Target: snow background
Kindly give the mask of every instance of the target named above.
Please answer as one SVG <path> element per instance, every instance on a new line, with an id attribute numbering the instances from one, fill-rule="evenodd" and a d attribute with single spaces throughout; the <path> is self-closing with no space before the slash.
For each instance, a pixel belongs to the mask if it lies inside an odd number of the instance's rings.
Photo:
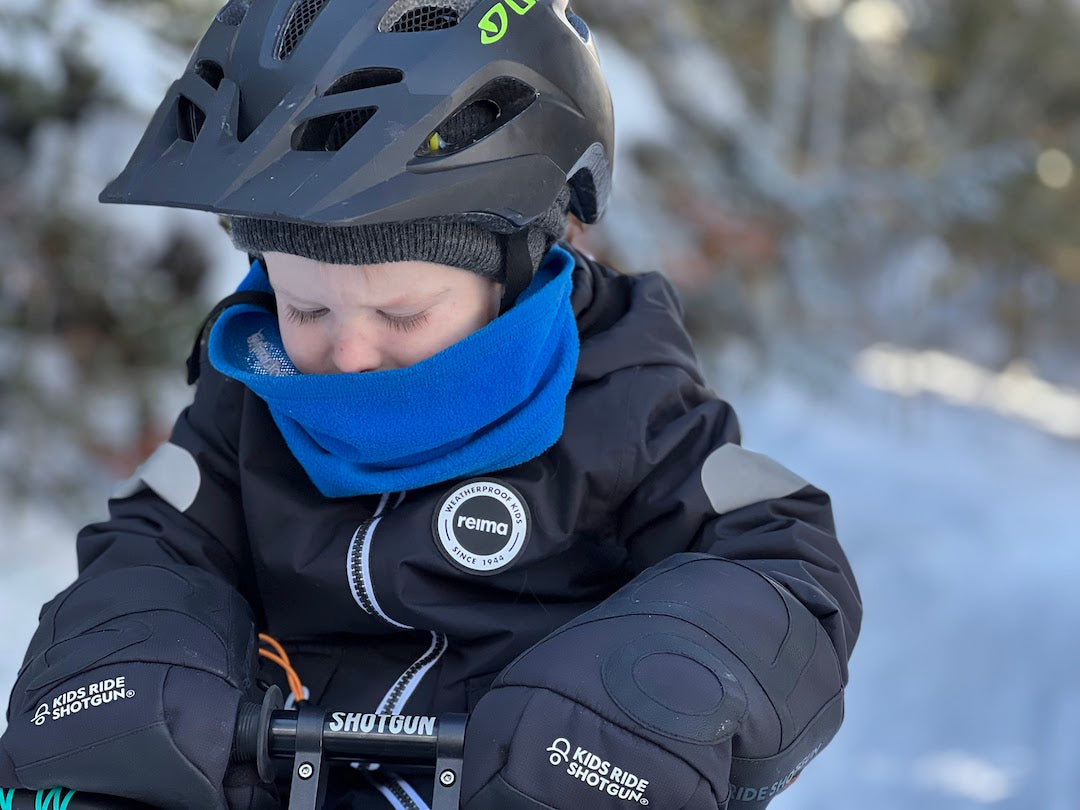
<path id="1" fill-rule="evenodd" d="M 732 398 L 742 410 L 748 446 L 769 453 L 831 493 L 840 535 L 858 578 L 866 608 L 863 630 L 852 661 L 846 720 L 838 736 L 776 807 L 804 810 L 835 808 L 1002 808 L 1056 810 L 1080 807 L 1080 685 L 1075 674 L 1080 663 L 1080 598 L 1075 587 L 1080 536 L 1072 519 L 1080 476 L 1080 448 L 992 414 L 954 407 L 939 400 L 908 401 L 853 385 L 844 387 L 842 398 L 815 399 L 777 379 L 746 399 Z"/>
<path id="2" fill-rule="evenodd" d="M 711 358 L 715 388 L 739 411 L 747 447 L 770 455 L 832 494 L 840 536 L 853 564 L 866 605 L 863 629 L 852 663 L 846 722 L 836 738 L 791 790 L 770 805 L 781 810 L 925 809 L 1075 810 L 1080 807 L 1080 625 L 1080 532 L 1075 525 L 1080 484 L 1080 444 L 984 409 L 959 406 L 932 396 L 909 397 L 872 390 L 859 381 L 855 364 L 815 386 L 781 362 L 768 371 L 731 373 L 728 358 Z M 133 8 L 91 0 L 50 0 L 46 15 L 35 0 L 0 0 L 0 66 L 14 66 L 46 87 L 63 80 L 57 53 L 62 49 L 100 70 L 116 71 L 114 99 L 76 122 L 52 122 L 35 135 L 25 174 L 25 188 L 42 206 L 64 205 L 131 235 L 131 251 L 147 250 L 177 228 L 197 233 L 216 262 L 206 300 L 217 298 L 240 279 L 234 251 L 207 217 L 189 212 L 98 206 L 95 195 L 128 156 L 151 110 L 187 57 L 149 34 Z M 87 474 L 87 489 L 99 495 L 100 511 L 73 518 L 53 503 L 0 498 L 0 640 L 9 654 L 0 661 L 0 695 L 9 691 L 41 606 L 76 574 L 72 538 L 79 525 L 104 516 L 104 497 L 112 482 Z M 761 128 L 715 54 L 690 47 L 671 55 L 671 69 L 715 75 L 711 127 L 734 131 L 761 186 L 774 196 L 798 198 L 798 181 L 758 144 Z M 629 54 L 608 40 L 602 48 L 616 99 L 621 151 L 686 134 L 667 112 L 665 94 Z M 645 265 L 657 263 L 679 231 L 650 200 L 643 176 L 624 163 L 609 218 L 613 239 Z M 894 257 L 874 305 L 879 311 L 922 316 L 943 245 L 924 243 Z M 61 362 L 41 364 L 44 385 L 64 396 L 67 370 Z M 100 418 L 121 434 L 128 418 L 105 404 Z M 160 406 L 174 412 L 185 394 L 169 388 Z M 61 449 L 48 448 L 45 462 L 69 464 Z M 838 313 L 852 303 L 826 290 Z M 0 451 L 13 438 L 0 420 Z M 822 276 L 806 273 L 804 285 L 827 284 Z"/>

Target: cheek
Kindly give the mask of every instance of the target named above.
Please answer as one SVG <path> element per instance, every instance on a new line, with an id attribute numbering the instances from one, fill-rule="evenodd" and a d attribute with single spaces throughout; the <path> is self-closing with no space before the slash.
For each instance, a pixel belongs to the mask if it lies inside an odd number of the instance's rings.
<path id="1" fill-rule="evenodd" d="M 441 325 L 438 338 L 439 347 L 431 354 L 436 353 L 462 340 L 485 327 L 490 323 L 494 316 L 486 302 L 480 302 L 470 301 L 468 306 L 453 307 Z"/>
<path id="2" fill-rule="evenodd" d="M 481 312 L 468 313 L 452 308 L 433 317 L 423 329 L 410 333 L 392 333 L 387 335 L 387 354 L 392 357 L 394 367 L 406 367 L 423 361 L 439 353 L 469 336 L 487 324 L 490 320 Z"/>
<path id="3" fill-rule="evenodd" d="M 414 365 L 437 354 L 458 340 L 452 336 L 445 334 L 440 330 L 425 329 L 411 334 L 391 333 L 386 335 L 384 358 L 388 368 L 402 368 Z"/>
<path id="4" fill-rule="evenodd" d="M 302 373 L 317 373 L 321 358 L 325 355 L 327 342 L 322 330 L 311 325 L 297 325 L 282 317 L 279 321 L 279 327 L 281 334 L 283 347 L 293 364 Z"/>

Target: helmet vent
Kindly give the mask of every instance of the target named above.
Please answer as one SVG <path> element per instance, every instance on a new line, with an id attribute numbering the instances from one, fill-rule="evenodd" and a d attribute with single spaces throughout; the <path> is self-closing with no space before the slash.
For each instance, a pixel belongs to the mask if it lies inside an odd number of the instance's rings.
<path id="1" fill-rule="evenodd" d="M 566 18 L 584 42 L 588 43 L 591 35 L 590 30 L 586 22 L 568 6 L 566 10 Z"/>
<path id="2" fill-rule="evenodd" d="M 289 12 L 278 39 L 275 55 L 278 60 L 284 60 L 290 56 L 310 27 L 326 5 L 329 0 L 296 0 Z"/>
<path id="3" fill-rule="evenodd" d="M 237 26 L 242 22 L 250 7 L 252 0 L 229 0 L 216 16 L 217 21 L 226 25 L 233 26 Z"/>
<path id="4" fill-rule="evenodd" d="M 378 30 L 384 33 L 412 33 L 443 30 L 456 26 L 480 0 L 396 0 L 379 23 Z"/>
<path id="5" fill-rule="evenodd" d="M 377 112 L 377 107 L 367 107 L 330 114 L 309 120 L 294 132 L 292 139 L 293 149 L 299 151 L 318 151 L 335 152 L 340 150 L 371 118 Z"/>
<path id="6" fill-rule="evenodd" d="M 194 143 L 205 122 L 206 117 L 203 110 L 186 97 L 180 95 L 177 107 L 177 131 L 179 139 L 187 142 Z"/>
<path id="7" fill-rule="evenodd" d="M 357 70 L 343 76 L 336 80 L 324 94 L 327 96 L 341 93 L 350 92 L 399 83 L 404 79 L 404 74 L 400 69 L 374 67 Z"/>
<path id="8" fill-rule="evenodd" d="M 456 26 L 459 21 L 458 12 L 452 8 L 448 7 L 427 6 L 409 11 L 404 15 L 390 28 L 390 32 L 401 33 L 413 33 L 427 31 L 445 30 Z"/>
<path id="9" fill-rule="evenodd" d="M 522 81 L 511 77 L 501 77 L 488 83 L 442 123 L 415 152 L 418 157 L 441 157 L 464 149 L 491 134 L 520 114 L 534 102 L 538 94 L 534 88 Z"/>
<path id="10" fill-rule="evenodd" d="M 224 72 L 222 68 L 218 63 L 211 60 L 200 60 L 195 67 L 195 73 L 204 81 L 216 90 L 224 77 Z"/>

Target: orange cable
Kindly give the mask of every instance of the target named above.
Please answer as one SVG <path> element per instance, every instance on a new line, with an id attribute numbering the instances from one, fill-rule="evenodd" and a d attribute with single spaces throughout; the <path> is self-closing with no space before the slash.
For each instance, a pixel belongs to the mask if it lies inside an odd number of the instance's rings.
<path id="1" fill-rule="evenodd" d="M 274 651 L 260 649 L 259 654 L 282 667 L 285 672 L 290 690 L 294 697 L 294 701 L 298 703 L 304 700 L 303 687 L 299 675 L 293 667 L 285 650 L 281 644 L 269 634 L 259 632 L 259 640 L 271 646 Z"/>
<path id="2" fill-rule="evenodd" d="M 267 650 L 259 650 L 261 656 L 280 666 L 285 669 L 290 691 L 293 693 L 294 697 L 298 694 L 302 695 L 302 685 L 295 677 L 295 675 L 288 670 L 286 662 L 274 653 Z"/>

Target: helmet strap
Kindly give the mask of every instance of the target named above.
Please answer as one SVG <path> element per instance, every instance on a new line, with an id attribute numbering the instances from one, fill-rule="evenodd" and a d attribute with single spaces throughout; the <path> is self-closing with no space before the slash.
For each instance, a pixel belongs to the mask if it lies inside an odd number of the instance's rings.
<path id="1" fill-rule="evenodd" d="M 525 228 L 508 235 L 503 241 L 506 275 L 505 287 L 500 307 L 500 315 L 512 309 L 519 295 L 530 285 L 535 269 L 529 247 L 529 237 L 530 229 Z"/>

